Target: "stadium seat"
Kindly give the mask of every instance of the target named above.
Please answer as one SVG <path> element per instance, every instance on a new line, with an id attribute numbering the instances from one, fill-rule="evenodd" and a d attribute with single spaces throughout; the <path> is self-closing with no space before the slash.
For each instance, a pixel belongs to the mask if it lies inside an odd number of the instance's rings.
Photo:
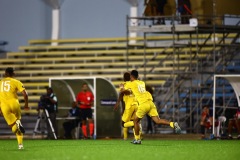
<path id="1" fill-rule="evenodd" d="M 20 80 L 26 82 L 26 87 L 30 88 L 29 93 L 31 97 L 30 103 L 38 101 L 39 97 L 33 95 L 38 95 L 44 93 L 44 89 L 48 84 L 48 80 L 49 76 L 53 77 L 64 76 L 87 76 L 87 75 L 103 77 L 107 78 L 112 81 L 114 85 L 118 86 L 118 85 L 122 79 L 122 75 L 126 70 L 126 49 L 116 49 L 116 47 L 125 47 L 126 43 L 121 43 L 126 42 L 126 38 L 120 38 L 118 39 L 103 39 L 96 42 L 99 39 L 77 40 L 59 40 L 59 44 L 65 44 L 67 45 L 52 46 L 50 45 L 53 41 L 48 40 L 40 42 L 32 40 L 27 48 L 22 47 L 23 52 L 11 52 L 6 55 L 9 60 L 5 60 L 5 62 L 10 62 L 14 58 L 16 62 L 20 62 L 23 64 L 13 64 L 13 67 L 17 70 Z M 174 62 L 167 57 L 167 54 L 171 54 L 174 52 L 174 48 L 165 49 L 161 47 L 155 48 L 148 48 L 146 49 L 134 47 L 128 50 L 129 69 L 139 67 L 139 72 L 144 72 L 143 65 L 144 67 L 143 57 L 143 53 L 146 52 L 146 59 L 153 59 L 147 63 L 146 71 L 149 71 L 154 68 L 154 73 L 148 74 L 146 81 L 149 85 L 163 85 L 165 81 L 169 76 L 174 76 L 169 74 L 173 69 Z M 191 58 L 191 54 L 187 54 L 189 50 L 186 48 L 178 51 L 179 55 L 175 57 L 180 59 L 175 63 L 179 65 L 178 69 L 184 71 Z M 159 37 L 153 36 L 148 39 L 150 41 L 172 40 L 172 36 L 163 36 Z M 205 57 L 207 53 L 201 53 L 211 50 L 211 47 L 205 48 L 197 55 L 200 57 Z M 80 47 L 90 48 L 86 50 L 76 50 L 76 46 L 82 48 Z M 164 58 L 164 62 L 156 68 L 153 67 L 158 65 Z M 136 38 L 142 43 L 143 38 Z M 159 54 L 155 57 L 156 53 L 164 52 L 163 54 Z M 37 49 L 33 51 L 29 52 L 29 49 Z M 44 50 L 37 51 L 39 48 Z M 110 42 L 110 44 L 105 44 L 106 42 Z M 181 38 L 189 38 L 184 36 Z M 64 50 L 67 48 L 72 50 Z M 23 51 L 27 49 L 27 53 Z M 157 75 L 161 72 L 161 76 Z M 43 44 L 37 44 L 39 43 L 45 43 Z M 197 61 L 191 61 L 195 63 Z M 164 74 L 165 71 L 168 74 Z"/>

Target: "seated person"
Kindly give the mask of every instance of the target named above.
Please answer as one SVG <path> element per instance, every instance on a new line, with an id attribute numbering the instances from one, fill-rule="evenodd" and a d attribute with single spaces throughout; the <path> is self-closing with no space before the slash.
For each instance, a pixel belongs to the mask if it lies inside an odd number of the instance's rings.
<path id="1" fill-rule="evenodd" d="M 205 128 L 210 129 L 211 129 L 212 123 L 212 116 L 210 116 L 209 107 L 210 106 L 206 105 L 204 106 L 203 107 L 201 117 L 201 123 L 200 121 L 201 131 L 201 138 L 204 139 L 205 137 Z"/>
<path id="2" fill-rule="evenodd" d="M 213 124 L 213 117 L 212 110 L 211 112 L 208 105 L 204 105 L 203 108 L 201 116 L 201 123 L 200 121 L 201 131 L 200 129 L 201 133 L 201 137 L 202 139 L 206 139 L 205 134 L 205 129 L 212 130 Z M 215 126 L 216 128 L 219 124 L 217 123 L 219 123 L 216 119 L 215 122 Z M 212 138 L 213 134 L 210 139 L 214 138 L 213 136 Z M 217 115 L 216 116 L 217 118 Z"/>
<path id="3" fill-rule="evenodd" d="M 72 135 L 71 134 L 72 130 L 77 127 L 79 122 L 80 122 L 80 109 L 78 107 L 76 102 L 72 102 L 72 107 L 69 111 L 68 113 L 68 117 L 76 117 L 76 119 L 70 120 L 67 121 L 63 123 L 63 125 L 65 133 L 64 135 L 66 139 L 72 139 Z"/>
<path id="4" fill-rule="evenodd" d="M 232 132 L 233 128 L 237 129 L 238 134 L 237 139 L 240 139 L 240 109 L 239 107 L 236 113 L 237 114 L 234 114 L 233 118 L 230 118 L 228 124 L 228 137 L 229 139 L 233 139 L 232 134 Z"/>
<path id="5" fill-rule="evenodd" d="M 221 127 L 219 125 L 220 121 L 219 123 L 219 118 L 220 118 L 218 114 L 217 113 L 215 114 L 216 116 L 214 121 L 213 120 L 213 111 L 209 109 L 209 107 L 210 106 L 207 105 L 203 106 L 203 110 L 202 110 L 200 126 L 201 126 L 201 138 L 204 139 L 209 139 L 205 137 L 205 129 L 209 129 L 207 130 L 212 131 L 213 125 L 213 121 L 214 123 L 215 129 L 216 132 L 217 130 L 217 134 L 215 131 L 214 134 L 216 135 L 211 134 L 210 139 L 213 139 L 215 135 L 217 136 L 219 136 L 219 132 L 218 134 L 220 128 L 217 127 Z M 222 116 L 221 117 L 224 118 L 226 121 L 226 117 Z"/>

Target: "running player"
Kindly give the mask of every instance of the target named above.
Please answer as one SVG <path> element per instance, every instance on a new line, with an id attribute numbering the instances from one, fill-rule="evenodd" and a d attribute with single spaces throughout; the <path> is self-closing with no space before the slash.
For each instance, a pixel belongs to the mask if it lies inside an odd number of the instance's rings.
<path id="1" fill-rule="evenodd" d="M 140 133 L 139 135 L 140 126 L 139 121 L 147 114 L 148 114 L 156 124 L 161 124 L 168 125 L 173 128 L 174 128 L 176 133 L 180 133 L 181 132 L 181 128 L 179 126 L 177 122 L 171 122 L 164 119 L 160 119 L 158 114 L 157 109 L 153 101 L 152 95 L 148 92 L 146 90 L 145 84 L 143 81 L 139 80 L 138 79 L 138 71 L 136 70 L 132 70 L 131 73 L 131 82 L 125 85 L 123 90 L 121 92 L 126 93 L 124 92 L 129 92 L 134 94 L 139 104 L 138 109 L 135 116 L 134 120 L 135 140 L 131 142 L 134 144 L 141 144 Z"/>
<path id="2" fill-rule="evenodd" d="M 117 110 L 121 100 L 125 101 L 122 104 L 122 111 L 123 111 L 122 115 L 122 119 L 123 135 L 123 139 L 126 140 L 127 140 L 128 134 L 128 127 L 132 127 L 134 126 L 133 119 L 137 110 L 138 104 L 136 100 L 136 99 L 133 94 L 128 94 L 120 93 L 119 96 L 118 100 L 114 107 L 114 110 Z M 120 84 L 120 90 L 128 83 L 130 83 L 130 74 L 129 72 L 125 72 L 123 77 L 124 81 L 124 83 L 122 84 Z"/>
<path id="3" fill-rule="evenodd" d="M 18 80 L 14 78 L 13 78 L 15 74 L 13 68 L 10 67 L 5 70 L 5 73 L 4 78 L 0 82 L 0 97 L 1 111 L 3 116 L 7 123 L 11 128 L 13 133 L 15 133 L 17 138 L 18 146 L 19 149 L 23 149 L 23 135 L 25 131 L 21 123 L 21 110 L 20 105 L 18 99 L 17 92 L 21 92 L 24 97 L 25 103 L 24 109 L 28 109 L 28 95 L 22 83 Z"/>

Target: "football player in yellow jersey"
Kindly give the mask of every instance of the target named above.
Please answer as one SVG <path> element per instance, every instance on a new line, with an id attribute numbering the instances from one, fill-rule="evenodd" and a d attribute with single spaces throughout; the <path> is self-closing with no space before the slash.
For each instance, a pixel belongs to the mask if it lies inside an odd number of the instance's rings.
<path id="1" fill-rule="evenodd" d="M 20 81 L 13 78 L 15 74 L 13 68 L 10 67 L 5 70 L 5 74 L 3 79 L 0 82 L 0 97 L 1 111 L 3 116 L 7 123 L 11 128 L 13 133 L 15 133 L 17 138 L 18 144 L 19 149 L 23 149 L 23 135 L 25 131 L 21 123 L 21 110 L 20 105 L 18 99 L 17 92 L 21 92 L 24 97 L 25 103 L 24 109 L 28 109 L 28 95 L 23 85 Z"/>
<path id="2" fill-rule="evenodd" d="M 132 127 L 134 126 L 133 119 L 137 110 L 138 104 L 136 100 L 136 99 L 133 94 L 126 94 L 120 93 L 118 100 L 114 107 L 114 110 L 117 110 L 120 103 L 120 101 L 122 101 L 123 99 L 122 109 L 123 107 L 122 112 L 123 110 L 122 117 L 123 135 L 123 139 L 126 140 L 128 136 L 128 127 Z M 130 74 L 129 72 L 125 72 L 123 77 L 124 81 L 124 83 L 122 84 L 120 84 L 120 90 L 128 83 L 130 83 Z"/>
<path id="3" fill-rule="evenodd" d="M 139 123 L 142 118 L 147 114 L 149 115 L 156 124 L 161 124 L 168 125 L 173 128 L 174 128 L 176 133 L 180 133 L 181 132 L 181 128 L 179 126 L 177 122 L 171 122 L 164 119 L 160 119 L 158 114 L 157 109 L 153 101 L 152 95 L 148 92 L 146 90 L 145 84 L 143 81 L 139 80 L 138 79 L 138 71 L 136 70 L 132 70 L 130 74 L 131 74 L 131 82 L 127 84 L 124 85 L 124 89 L 120 92 L 126 93 L 124 92 L 132 92 L 135 96 L 139 104 L 138 109 L 136 113 L 136 115 L 134 119 L 135 139 L 135 140 L 131 142 L 134 144 L 141 144 L 140 134 L 139 133 L 140 127 Z"/>

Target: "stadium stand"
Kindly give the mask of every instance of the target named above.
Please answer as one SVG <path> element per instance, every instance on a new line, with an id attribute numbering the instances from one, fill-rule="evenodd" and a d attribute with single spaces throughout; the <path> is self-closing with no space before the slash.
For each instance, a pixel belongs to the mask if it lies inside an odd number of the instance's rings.
<path id="1" fill-rule="evenodd" d="M 88 73 L 91 75 L 107 76 L 102 73 L 110 74 L 116 70 L 123 72 L 126 65 L 126 38 L 98 38 L 96 39 L 89 39 L 43 40 L 30 40 L 29 42 L 30 46 L 23 46 L 19 47 L 20 52 L 7 53 L 7 59 L 5 59 L 0 61 L 1 64 L 10 64 L 17 69 L 19 69 L 19 75 L 24 76 L 20 79 L 24 81 L 24 77 L 28 74 L 31 79 L 46 79 L 45 75 L 53 74 L 62 76 L 65 75 L 72 75 Z M 143 38 L 135 38 L 139 41 L 138 45 L 134 45 L 135 48 L 128 51 L 130 64 L 132 68 L 143 65 L 143 57 L 142 57 L 144 50 L 141 46 L 142 44 Z M 158 48 L 151 48 L 146 49 L 147 59 L 150 59 L 152 55 L 164 51 L 165 53 L 157 56 L 154 61 L 148 63 L 148 67 L 157 64 L 159 59 L 163 59 L 166 58 L 166 53 L 173 53 L 172 47 L 165 50 L 162 47 Z M 181 50 L 182 54 L 179 53 L 179 58 L 184 60 L 178 62 L 178 64 L 185 65 L 189 63 L 187 59 L 191 57 L 187 53 L 190 48 L 185 48 Z M 168 71 L 174 69 L 171 67 L 167 67 L 173 65 L 172 56 L 169 60 L 165 59 L 163 63 L 162 63 L 164 67 L 159 67 L 155 70 L 164 71 Z M 170 36 L 160 36 L 156 37 L 149 37 L 149 41 L 168 41 L 173 38 Z M 210 43 L 210 46 L 202 48 L 201 50 L 207 52 L 213 49 Z M 185 39 L 189 38 L 189 35 L 181 35 L 180 38 Z M 204 40 L 208 35 L 205 34 L 198 37 Z M 57 42 L 60 44 L 56 46 L 49 45 L 53 42 Z M 118 73 L 115 78 L 120 79 L 122 78 Z M 199 53 L 203 57 L 207 55 Z M 195 47 L 191 50 L 196 52 Z M 114 78 L 114 74 L 110 76 Z M 196 63 L 196 60 L 192 62 Z M 2 65 L 3 68 L 6 67 Z"/>
<path id="2" fill-rule="evenodd" d="M 29 129 L 28 133 L 32 132 L 31 127 L 36 119 L 37 113 L 36 109 L 38 105 L 38 101 L 41 94 L 45 93 L 45 87 L 48 86 L 48 81 L 49 77 L 69 76 L 89 76 L 104 77 L 112 81 L 113 84 L 117 87 L 122 80 L 122 76 L 125 71 L 137 68 L 148 85 L 155 87 L 158 92 L 162 91 L 168 87 L 170 87 L 174 80 L 189 73 L 189 69 L 196 66 L 203 61 L 210 60 L 214 44 L 209 39 L 209 34 L 190 35 L 188 34 L 180 34 L 177 38 L 182 41 L 191 38 L 192 44 L 182 45 L 175 48 L 171 46 L 172 36 L 173 35 L 152 36 L 147 37 L 147 46 L 145 49 L 143 45 L 145 39 L 142 37 L 133 38 L 138 42 L 136 44 L 128 46 L 126 37 L 108 38 L 71 39 L 47 40 L 29 40 L 29 46 L 19 46 L 19 52 L 11 52 L 7 53 L 6 58 L 0 60 L 0 68 L 3 69 L 10 65 L 16 69 L 17 78 L 22 81 L 28 90 L 29 94 L 29 105 L 32 109 L 28 112 L 24 111 L 24 118 L 31 120 L 30 116 L 33 115 L 32 120 L 32 124 L 29 124 Z M 229 34 L 224 43 L 228 45 L 237 34 Z M 221 46 L 216 46 L 214 50 L 220 50 Z M 59 45 L 50 45 L 55 41 Z M 223 37 L 225 35 L 219 35 L 219 38 Z M 160 44 L 168 44 L 168 46 L 164 45 L 157 45 Z M 22 98 L 20 98 L 20 102 L 22 105 Z M 0 128 L 4 128 L 7 126 L 1 126 Z M 146 78 L 144 73 L 147 73 Z"/>

